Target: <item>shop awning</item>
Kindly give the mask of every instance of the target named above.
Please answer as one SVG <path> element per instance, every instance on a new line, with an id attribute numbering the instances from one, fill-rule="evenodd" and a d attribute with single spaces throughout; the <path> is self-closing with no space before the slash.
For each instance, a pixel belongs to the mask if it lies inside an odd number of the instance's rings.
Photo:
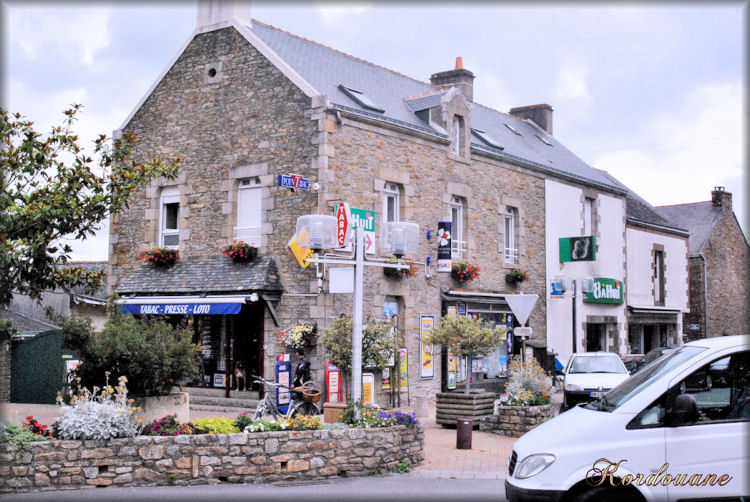
<path id="1" fill-rule="evenodd" d="M 630 323 L 658 324 L 662 323 L 671 324 L 677 323 L 678 318 L 683 312 L 678 308 L 651 306 L 644 306 L 630 305 L 628 308 L 628 319 Z"/>
<path id="2" fill-rule="evenodd" d="M 143 297 L 121 298 L 116 301 L 122 312 L 128 314 L 155 315 L 211 315 L 234 314 L 239 313 L 243 304 L 253 301 L 249 295 L 213 296 L 175 296 Z M 257 301 L 257 294 L 255 300 Z"/>

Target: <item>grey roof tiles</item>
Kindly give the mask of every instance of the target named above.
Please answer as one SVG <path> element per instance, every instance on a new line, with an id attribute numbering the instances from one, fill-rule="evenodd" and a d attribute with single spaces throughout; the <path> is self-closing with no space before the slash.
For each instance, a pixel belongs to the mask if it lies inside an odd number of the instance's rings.
<path id="1" fill-rule="evenodd" d="M 690 231 L 689 246 L 689 255 L 695 255 L 700 254 L 704 249 L 722 213 L 722 206 L 712 206 L 711 201 L 656 207 L 655 209 L 659 214 L 675 222 L 677 225 Z"/>
<path id="2" fill-rule="evenodd" d="M 150 264 L 143 264 L 130 275 L 116 288 L 116 292 L 121 295 L 135 294 L 140 295 L 222 293 L 233 293 L 249 291 L 266 292 L 282 292 L 281 280 L 274 260 L 269 256 L 259 256 L 254 261 L 243 263 L 236 263 L 224 256 L 207 259 L 180 259 L 172 267 L 163 267 Z"/>

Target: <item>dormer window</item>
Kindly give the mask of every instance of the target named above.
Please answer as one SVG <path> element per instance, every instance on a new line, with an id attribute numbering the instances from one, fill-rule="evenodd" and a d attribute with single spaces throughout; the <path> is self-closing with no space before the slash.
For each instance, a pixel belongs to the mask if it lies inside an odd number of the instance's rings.
<path id="1" fill-rule="evenodd" d="M 344 85 L 339 85 L 339 89 L 343 92 L 350 98 L 362 107 L 379 113 L 384 113 L 385 110 L 379 106 L 370 98 L 363 92 L 358 90 L 343 86 Z"/>
<path id="2" fill-rule="evenodd" d="M 473 134 L 488 146 L 502 150 L 505 148 L 500 145 L 497 141 L 488 134 L 486 132 L 472 128 L 471 130 Z"/>

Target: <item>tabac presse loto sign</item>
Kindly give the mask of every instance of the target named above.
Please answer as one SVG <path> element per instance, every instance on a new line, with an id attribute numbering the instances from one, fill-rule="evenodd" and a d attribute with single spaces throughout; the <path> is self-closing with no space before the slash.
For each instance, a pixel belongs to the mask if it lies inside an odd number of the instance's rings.
<path id="1" fill-rule="evenodd" d="M 178 304 L 128 304 L 120 305 L 122 312 L 126 314 L 151 315 L 209 315 L 236 314 L 240 312 L 242 303 L 182 303 Z"/>

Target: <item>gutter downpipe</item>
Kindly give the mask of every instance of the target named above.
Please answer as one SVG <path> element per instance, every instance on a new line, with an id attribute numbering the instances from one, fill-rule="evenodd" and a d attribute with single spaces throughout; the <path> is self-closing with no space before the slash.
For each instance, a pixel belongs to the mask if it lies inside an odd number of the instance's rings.
<path id="1" fill-rule="evenodd" d="M 708 338 L 708 298 L 707 291 L 708 287 L 707 282 L 707 266 L 706 259 L 702 251 L 699 255 L 703 262 L 703 281 L 704 307 L 703 334 L 703 338 Z"/>
<path id="2" fill-rule="evenodd" d="M 577 312 L 576 308 L 577 298 L 577 281 L 574 277 L 573 282 L 572 309 L 572 330 L 573 350 L 573 354 L 577 353 Z"/>

